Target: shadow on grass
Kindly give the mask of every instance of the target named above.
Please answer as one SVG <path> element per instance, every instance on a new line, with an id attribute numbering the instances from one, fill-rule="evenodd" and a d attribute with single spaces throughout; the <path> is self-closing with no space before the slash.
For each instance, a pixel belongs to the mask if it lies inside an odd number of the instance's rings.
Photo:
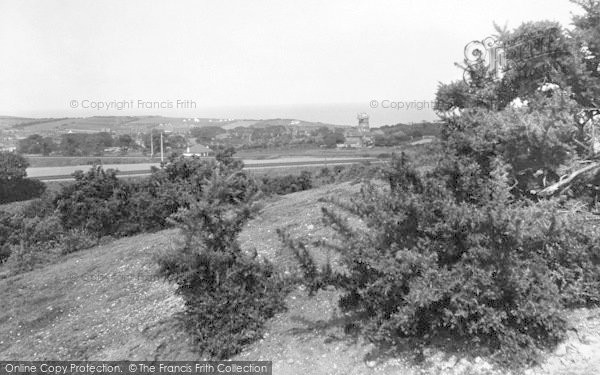
<path id="1" fill-rule="evenodd" d="M 368 346 L 367 350 L 362 359 L 365 363 L 385 363 L 391 360 L 399 360 L 409 366 L 413 366 L 420 369 L 426 373 L 438 373 L 446 369 L 456 369 L 460 367 L 467 372 L 478 368 L 485 373 L 492 371 L 482 364 L 486 362 L 502 372 L 502 369 L 523 370 L 525 364 L 517 362 L 512 363 L 493 355 L 493 350 L 483 342 L 455 335 L 450 333 L 441 333 L 435 336 L 411 337 L 398 337 L 388 340 L 383 340 L 362 330 L 369 317 L 364 313 L 357 312 L 351 313 L 340 313 L 336 308 L 327 319 L 319 318 L 313 319 L 297 314 L 290 316 L 290 321 L 297 325 L 284 331 L 289 335 L 309 339 L 320 336 L 325 344 L 339 343 L 349 346 L 355 345 Z"/>
<path id="2" fill-rule="evenodd" d="M 286 331 L 288 333 L 293 336 L 317 335 L 326 337 L 324 341 L 327 344 L 335 342 L 342 342 L 352 344 L 357 344 L 361 336 L 359 328 L 355 323 L 357 319 L 356 316 L 336 314 L 335 313 L 328 319 L 323 319 L 313 320 L 297 315 L 291 316 L 290 320 L 295 323 L 303 325 L 300 327 L 294 327 Z"/>

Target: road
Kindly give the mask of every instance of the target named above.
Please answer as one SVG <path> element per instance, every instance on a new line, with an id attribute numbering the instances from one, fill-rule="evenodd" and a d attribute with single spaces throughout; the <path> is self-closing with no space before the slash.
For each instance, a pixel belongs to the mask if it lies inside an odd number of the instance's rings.
<path id="1" fill-rule="evenodd" d="M 377 158 L 361 157 L 348 158 L 336 157 L 329 158 L 315 157 L 286 157 L 282 158 L 261 160 L 255 159 L 243 159 L 246 170 L 255 170 L 277 168 L 296 167 L 311 167 L 354 164 L 366 161 L 377 162 Z M 77 170 L 81 170 L 86 171 L 90 169 L 91 165 L 77 165 L 73 166 L 49 167 L 35 167 L 27 169 L 27 176 L 45 181 L 65 181 L 72 180 L 71 174 Z M 138 163 L 136 164 L 104 164 L 103 169 L 117 169 L 120 177 L 148 175 L 152 166 L 160 167 L 160 163 Z"/>

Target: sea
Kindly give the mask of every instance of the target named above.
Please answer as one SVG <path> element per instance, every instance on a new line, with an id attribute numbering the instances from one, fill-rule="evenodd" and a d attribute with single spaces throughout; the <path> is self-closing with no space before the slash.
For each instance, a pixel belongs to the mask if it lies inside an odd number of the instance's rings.
<path id="1" fill-rule="evenodd" d="M 378 101 L 376 106 L 372 103 L 349 103 L 288 105 L 268 106 L 210 108 L 205 112 L 209 115 L 203 117 L 246 119 L 272 119 L 277 118 L 292 119 L 338 125 L 357 125 L 357 114 L 366 113 L 369 117 L 370 126 L 375 127 L 386 125 L 394 125 L 400 123 L 408 124 L 426 121 L 434 121 L 440 119 L 433 110 L 433 105 L 431 101 L 405 102 L 400 105 L 400 102 Z"/>

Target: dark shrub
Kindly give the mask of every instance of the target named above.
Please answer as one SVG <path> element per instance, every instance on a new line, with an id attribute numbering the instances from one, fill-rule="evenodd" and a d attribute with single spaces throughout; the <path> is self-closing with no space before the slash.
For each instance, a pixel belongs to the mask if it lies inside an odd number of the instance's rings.
<path id="1" fill-rule="evenodd" d="M 18 245 L 9 245 L 9 250 L 10 254 L 6 261 L 6 265 L 10 273 L 16 274 L 33 270 L 35 267 L 44 262 L 44 251 L 38 247 L 26 247 L 23 243 Z"/>
<path id="2" fill-rule="evenodd" d="M 114 170 L 104 170 L 99 166 L 94 166 L 87 172 L 78 171 L 74 174 L 75 182 L 65 186 L 53 197 L 53 204 L 66 230 L 77 229 L 99 238 L 108 235 L 118 237 L 146 231 L 162 229 L 168 225 L 167 218 L 181 207 L 187 207 L 189 200 L 200 195 L 202 184 L 216 172 L 225 173 L 231 166 L 240 164 L 228 154 L 223 157 L 223 163 L 197 158 L 186 158 L 172 154 L 160 170 L 155 168 L 149 178 L 138 181 L 129 181 L 118 179 Z M 252 183 L 244 176 L 247 185 Z M 231 178 L 240 178 L 232 174 Z"/>
<path id="3" fill-rule="evenodd" d="M 198 186 L 211 172 L 210 163 L 194 159 L 177 158 L 173 156 L 163 169 L 156 169 L 151 177 L 138 181 L 127 181 L 118 179 L 114 170 L 104 170 L 100 167 L 93 167 L 87 173 L 75 172 L 75 183 L 65 186 L 54 198 L 55 206 L 65 228 L 81 230 L 88 234 L 98 237 L 111 235 L 116 237 L 125 236 L 141 232 L 161 229 L 167 226 L 167 218 L 185 204 L 188 197 L 199 193 Z"/>
<path id="4" fill-rule="evenodd" d="M 63 228 L 58 217 L 53 214 L 52 196 L 46 192 L 41 198 L 35 199 L 25 202 L 16 210 L 12 212 L 0 212 L 0 253 L 4 255 L 0 257 L 0 261 L 5 260 L 10 254 L 10 249 L 15 246 L 23 244 L 25 250 L 33 245 L 40 246 L 47 248 L 56 244 L 63 232 Z"/>
<path id="5" fill-rule="evenodd" d="M 349 181 L 354 182 L 358 182 L 365 179 L 370 180 L 380 175 L 380 169 L 377 165 L 372 165 L 367 161 L 365 162 L 353 164 L 349 166 L 341 165 L 336 165 L 332 167 L 324 167 L 318 172 L 313 180 L 313 184 L 317 186 L 339 182 L 345 182 Z"/>
<path id="6" fill-rule="evenodd" d="M 532 197 L 532 191 L 536 191 L 559 179 L 559 171 L 560 167 L 571 162 L 576 156 L 577 144 L 575 134 L 577 130 L 573 123 L 574 103 L 565 93 L 555 93 L 548 95 L 537 93 L 532 99 L 529 106 L 521 108 L 507 108 L 500 112 L 496 112 L 480 109 L 469 109 L 459 117 L 449 120 L 443 129 L 444 133 L 444 152 L 447 153 L 445 160 L 451 162 L 458 158 L 467 158 L 476 163 L 481 171 L 482 178 L 486 179 L 491 169 L 491 162 L 500 156 L 508 165 L 507 172 L 514 187 L 511 192 L 516 196 Z"/>
<path id="7" fill-rule="evenodd" d="M 99 166 L 95 166 L 85 173 L 80 171 L 74 172 L 75 183 L 66 186 L 55 196 L 55 204 L 57 212 L 65 228 L 70 229 L 78 228 L 92 233 L 98 237 L 111 234 L 122 233 L 128 226 L 126 225 L 131 214 L 127 208 L 127 196 L 129 192 L 128 186 L 118 179 L 114 170 L 105 171 Z"/>
<path id="8" fill-rule="evenodd" d="M 85 231 L 81 229 L 76 228 L 66 231 L 61 237 L 60 244 L 61 254 L 67 254 L 95 246 L 98 242 L 96 238 Z"/>
<path id="9" fill-rule="evenodd" d="M 177 211 L 181 204 L 181 196 L 177 195 L 178 190 L 172 186 L 172 183 L 165 183 L 159 186 L 153 185 L 151 181 L 139 183 L 136 187 L 136 191 L 131 194 L 129 198 L 129 208 L 132 214 L 131 230 L 140 231 L 153 231 L 162 229 L 168 226 L 167 218 Z"/>
<path id="10" fill-rule="evenodd" d="M 189 202 L 187 208 L 183 208 L 171 218 L 182 229 L 185 241 L 175 252 L 165 252 L 158 260 L 163 273 L 178 283 L 178 293 L 182 295 L 186 304 L 185 323 L 195 339 L 198 350 L 204 355 L 220 359 L 229 357 L 239 352 L 246 345 L 261 337 L 264 322 L 277 312 L 283 310 L 286 285 L 274 271 L 272 265 L 265 260 L 258 260 L 256 254 L 246 254 L 240 248 L 237 237 L 243 226 L 257 209 L 253 202 L 256 189 L 239 169 L 218 167 L 229 170 L 226 174 L 217 173 L 200 186 L 201 194 Z"/>
<path id="11" fill-rule="evenodd" d="M 10 255 L 11 254 L 11 250 L 10 246 L 6 245 L 2 245 L 0 248 L 0 264 L 6 261 Z"/>
<path id="12" fill-rule="evenodd" d="M 17 153 L 1 151 L 0 154 L 0 181 L 3 182 L 21 180 L 26 177 L 26 170 L 29 164 L 25 158 Z"/>
<path id="13" fill-rule="evenodd" d="M 278 194 L 282 195 L 310 189 L 313 187 L 311 173 L 307 171 L 303 171 L 298 175 L 293 175 L 291 174 L 283 176 L 264 176 L 259 180 L 260 190 L 269 195 L 274 194 Z"/>
<path id="14" fill-rule="evenodd" d="M 19 211 L 19 214 L 25 217 L 33 218 L 34 217 L 44 217 L 53 215 L 55 207 L 53 202 L 54 196 L 51 192 L 46 192 L 39 198 L 33 199 L 25 203 Z"/>
<path id="15" fill-rule="evenodd" d="M 470 199 L 449 189 L 443 179 L 423 176 L 411 167 L 405 158 L 395 158 L 386 173 L 389 186 L 386 190 L 367 183 L 359 196 L 348 202 L 337 201 L 338 207 L 362 220 L 363 226 L 352 226 L 339 211 L 323 209 L 325 223 L 337 232 L 337 241 L 330 246 L 340 251 L 342 269 L 334 271 L 329 265 L 319 269 L 304 246 L 283 235 L 285 241 L 297 256 L 312 290 L 332 284 L 344 291 L 339 303 L 343 310 L 363 312 L 366 318 L 358 324 L 372 340 L 396 343 L 404 338 L 425 338 L 448 334 L 489 350 L 501 359 L 518 362 L 534 360 L 538 349 L 555 344 L 564 336 L 566 325 L 560 311 L 563 307 L 571 304 L 600 302 L 600 238 L 578 220 L 558 215 L 558 202 L 546 202 L 542 204 L 511 203 L 505 167 L 496 161 L 487 180 L 476 183 L 480 196 Z M 456 177 L 461 179 L 459 192 L 470 189 L 468 175 L 464 172 Z"/>
<path id="16" fill-rule="evenodd" d="M 28 271 L 33 269 L 38 265 L 46 263 L 55 257 L 55 255 L 52 250 L 58 245 L 63 232 L 63 228 L 58 217 L 54 216 L 40 217 L 25 217 L 18 215 L 11 216 L 11 226 L 18 230 L 12 233 L 6 240 L 3 247 L 10 253 L 6 261 L 11 272 L 16 273 Z"/>
<path id="17" fill-rule="evenodd" d="M 25 158 L 18 154 L 10 152 L 0 152 L 0 204 L 31 199 L 31 198 L 38 197 L 45 191 L 46 185 L 38 180 L 26 179 L 26 169 L 29 165 Z"/>
<path id="18" fill-rule="evenodd" d="M 0 263 L 4 262 L 9 256 L 11 251 L 10 246 L 9 239 L 13 231 L 11 220 L 11 214 L 0 210 Z"/>
<path id="19" fill-rule="evenodd" d="M 41 217 L 37 216 L 32 218 L 25 218 L 23 222 L 21 237 L 26 243 L 41 246 L 53 247 L 59 240 L 63 230 L 60 219 L 55 216 L 51 216 Z"/>
<path id="20" fill-rule="evenodd" d="M 168 218 L 182 208 L 189 208 L 189 202 L 196 202 L 203 193 L 202 186 L 216 174 L 226 176 L 228 185 L 237 187 L 236 195 L 231 196 L 232 202 L 245 201 L 247 194 L 254 194 L 257 189 L 253 180 L 241 172 L 241 162 L 233 158 L 231 150 L 226 150 L 218 156 L 219 162 L 171 155 L 161 169 L 155 169 L 149 178 L 131 181 L 118 179 L 114 170 L 104 170 L 99 166 L 94 166 L 87 172 L 77 171 L 73 183 L 62 186 L 58 192 L 45 194 L 40 198 L 27 203 L 15 213 L 0 212 L 0 262 L 8 259 L 14 251 L 12 263 L 17 271 L 28 270 L 47 259 L 50 249 L 56 249 L 65 254 L 96 245 L 100 238 L 125 236 L 145 231 L 159 230 L 169 225 Z"/>
<path id="21" fill-rule="evenodd" d="M 0 204 L 27 200 L 41 196 L 47 187 L 43 182 L 36 179 L 30 179 L 24 178 L 0 183 Z"/>

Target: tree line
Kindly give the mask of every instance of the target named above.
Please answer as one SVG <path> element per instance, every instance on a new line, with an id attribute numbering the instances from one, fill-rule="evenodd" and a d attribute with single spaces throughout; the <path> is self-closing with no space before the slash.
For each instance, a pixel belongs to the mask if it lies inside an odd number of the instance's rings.
<path id="1" fill-rule="evenodd" d="M 152 137 L 150 133 L 143 134 L 139 137 L 134 137 L 128 134 L 114 135 L 107 132 L 91 133 L 74 133 L 61 135 L 58 141 L 55 138 L 36 134 L 31 135 L 24 139 L 19 141 L 17 151 L 22 154 L 35 154 L 47 156 L 52 154 L 66 156 L 102 156 L 107 148 L 118 148 L 120 152 L 125 153 L 132 151 L 137 151 L 148 152 L 151 148 L 151 142 L 156 153 L 161 147 L 160 131 L 154 131 Z M 183 135 L 170 133 L 163 135 L 163 147 L 167 150 L 183 150 L 187 147 L 188 143 L 187 139 Z"/>

